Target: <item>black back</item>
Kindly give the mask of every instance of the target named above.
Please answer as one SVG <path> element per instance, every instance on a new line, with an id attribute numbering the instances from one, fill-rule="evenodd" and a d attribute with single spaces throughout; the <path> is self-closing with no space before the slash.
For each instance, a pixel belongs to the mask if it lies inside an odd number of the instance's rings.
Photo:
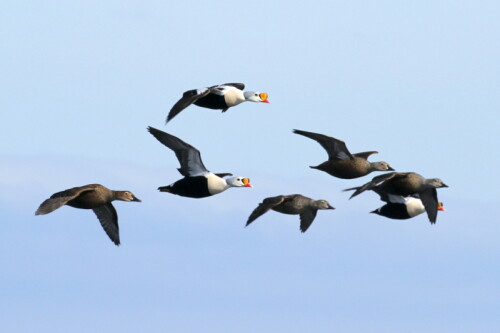
<path id="1" fill-rule="evenodd" d="M 195 101 L 194 104 L 198 106 L 207 108 L 212 109 L 227 109 L 228 107 L 225 101 L 224 96 L 211 93 L 206 96 Z"/>
<path id="2" fill-rule="evenodd" d="M 207 197 L 212 195 L 208 190 L 208 182 L 206 177 L 202 176 L 196 176 L 194 177 L 186 177 L 179 180 L 170 186 L 170 193 L 172 193 L 181 196 L 195 198 L 202 198 Z"/>

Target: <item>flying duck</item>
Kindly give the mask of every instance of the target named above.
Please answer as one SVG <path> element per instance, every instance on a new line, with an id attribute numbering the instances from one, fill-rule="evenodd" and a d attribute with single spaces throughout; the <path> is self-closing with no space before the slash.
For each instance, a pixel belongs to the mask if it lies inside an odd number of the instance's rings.
<path id="1" fill-rule="evenodd" d="M 349 197 L 352 198 L 367 190 L 373 190 L 382 197 L 391 194 L 406 197 L 413 195 L 418 194 L 421 201 L 424 206 L 431 223 L 435 223 L 437 218 L 438 205 L 437 188 L 448 187 L 441 179 L 437 178 L 427 179 L 417 173 L 411 172 L 403 173 L 393 172 L 375 177 L 369 182 L 359 187 L 347 189 L 344 191 L 352 190 L 356 191 Z"/>
<path id="2" fill-rule="evenodd" d="M 71 188 L 54 194 L 43 202 L 36 211 L 34 215 L 44 215 L 50 213 L 64 205 L 82 209 L 92 209 L 96 215 L 107 235 L 116 246 L 120 245 L 118 218 L 117 213 L 111 202 L 115 200 L 141 202 L 131 191 L 117 191 L 111 190 L 99 184 L 90 184 L 84 186 Z"/>
<path id="3" fill-rule="evenodd" d="M 195 198 L 202 198 L 214 195 L 222 192 L 231 187 L 252 187 L 248 178 L 240 177 L 234 177 L 222 178 L 228 176 L 232 176 L 232 173 L 221 173 L 215 174 L 207 170 L 203 164 L 199 150 L 178 138 L 172 135 L 152 127 L 148 127 L 148 131 L 159 141 L 164 145 L 174 151 L 181 165 L 178 171 L 185 177 L 167 186 L 158 187 L 158 191 L 167 192 L 181 196 Z"/>
<path id="4" fill-rule="evenodd" d="M 400 219 L 400 220 L 412 218 L 425 212 L 425 208 L 418 194 L 415 194 L 407 197 L 399 196 L 401 195 L 385 194 L 386 200 L 381 195 L 381 200 L 386 201 L 386 204 L 371 212 L 372 213 L 392 219 Z M 437 208 L 438 211 L 445 211 L 445 209 L 442 202 L 439 202 Z"/>
<path id="5" fill-rule="evenodd" d="M 374 171 L 395 171 L 385 162 L 370 162 L 366 159 L 371 155 L 379 152 L 374 151 L 362 152 L 361 153 L 351 154 L 347 148 L 345 142 L 325 135 L 295 129 L 293 132 L 297 134 L 302 135 L 317 141 L 328 153 L 329 159 L 317 166 L 311 166 L 309 168 L 318 169 L 338 178 L 347 179 L 351 179 L 364 176 Z"/>
<path id="6" fill-rule="evenodd" d="M 223 113 L 230 108 L 246 101 L 270 103 L 268 100 L 268 94 L 250 91 L 243 91 L 246 86 L 242 83 L 225 83 L 225 84 L 185 91 L 182 97 L 171 109 L 167 117 L 166 122 L 167 123 L 183 110 L 192 104 L 211 109 L 221 109 Z"/>
<path id="7" fill-rule="evenodd" d="M 259 217 L 271 209 L 281 213 L 293 215 L 300 215 L 300 231 L 303 233 L 310 227 L 316 216 L 318 210 L 331 209 L 335 209 L 325 200 L 316 200 L 297 194 L 291 195 L 280 195 L 278 196 L 265 198 L 251 214 L 246 223 L 247 226 Z"/>

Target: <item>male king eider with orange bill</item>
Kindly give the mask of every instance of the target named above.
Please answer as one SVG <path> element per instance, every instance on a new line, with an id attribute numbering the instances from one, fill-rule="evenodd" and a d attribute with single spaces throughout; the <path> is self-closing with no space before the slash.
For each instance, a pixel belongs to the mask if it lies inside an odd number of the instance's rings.
<path id="1" fill-rule="evenodd" d="M 261 93 L 250 91 L 242 91 L 246 86 L 242 83 L 225 83 L 225 84 L 186 91 L 181 98 L 171 109 L 166 119 L 166 123 L 172 119 L 183 110 L 192 104 L 202 107 L 212 109 L 221 109 L 223 113 L 230 108 L 246 101 L 269 103 L 267 93 Z"/>
<path id="2" fill-rule="evenodd" d="M 202 198 L 214 195 L 222 192 L 231 187 L 252 187 L 248 178 L 240 177 L 234 177 L 222 178 L 228 176 L 233 176 L 229 173 L 223 173 L 215 174 L 207 170 L 203 164 L 199 150 L 176 137 L 152 127 L 148 127 L 148 131 L 161 143 L 174 151 L 179 161 L 181 166 L 178 170 L 185 177 L 170 185 L 159 187 L 158 190 L 162 192 L 167 192 L 185 197 L 198 198 Z"/>

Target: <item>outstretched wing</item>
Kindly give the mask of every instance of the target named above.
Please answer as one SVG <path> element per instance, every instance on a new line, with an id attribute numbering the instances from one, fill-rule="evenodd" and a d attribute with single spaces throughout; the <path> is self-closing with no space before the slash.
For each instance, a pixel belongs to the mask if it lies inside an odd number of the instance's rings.
<path id="1" fill-rule="evenodd" d="M 182 98 L 176 102 L 170 111 L 167 117 L 166 122 L 167 123 L 183 110 L 189 106 L 197 101 L 197 100 L 206 96 L 210 93 L 210 88 L 203 88 L 191 90 L 184 92 Z"/>
<path id="2" fill-rule="evenodd" d="M 359 157 L 363 159 L 367 160 L 370 155 L 374 154 L 378 154 L 378 152 L 376 151 L 367 151 L 369 152 L 365 152 L 355 153 L 354 156 Z"/>
<path id="3" fill-rule="evenodd" d="M 293 132 L 297 134 L 305 136 L 316 141 L 326 150 L 331 161 L 340 160 L 351 160 L 354 158 L 347 148 L 345 142 L 325 135 L 316 133 L 310 132 L 294 129 Z"/>
<path id="4" fill-rule="evenodd" d="M 303 234 L 310 226 L 314 220 L 316 216 L 317 212 L 317 210 L 313 209 L 311 210 L 307 210 L 300 214 L 300 229 Z"/>
<path id="5" fill-rule="evenodd" d="M 42 215 L 50 213 L 64 205 L 69 201 L 77 197 L 84 192 L 93 191 L 97 184 L 85 185 L 87 186 L 76 187 L 59 192 L 53 194 L 50 198 L 45 200 L 39 207 L 35 213 L 35 215 Z"/>
<path id="6" fill-rule="evenodd" d="M 231 173 L 215 173 L 215 175 L 221 178 L 228 176 L 233 176 L 233 174 Z"/>
<path id="7" fill-rule="evenodd" d="M 284 201 L 285 197 L 286 196 L 275 196 L 277 197 L 273 197 L 265 198 L 262 203 L 259 204 L 257 208 L 254 209 L 254 210 L 249 217 L 246 223 L 246 227 L 256 219 L 274 207 L 280 204 Z"/>
<path id="8" fill-rule="evenodd" d="M 245 84 L 241 83 L 225 83 L 221 86 L 232 86 L 240 90 L 244 90 L 245 86 Z"/>
<path id="9" fill-rule="evenodd" d="M 435 188 L 431 188 L 419 193 L 420 198 L 424 206 L 431 224 L 435 224 L 437 219 L 438 205 L 437 191 Z"/>
<path id="10" fill-rule="evenodd" d="M 198 176 L 209 172 L 203 164 L 199 150 L 178 138 L 172 135 L 152 127 L 148 127 L 148 131 L 159 141 L 164 145 L 174 151 L 180 163 L 181 167 L 178 169 L 181 174 L 185 176 Z"/>
<path id="11" fill-rule="evenodd" d="M 93 210 L 100 222 L 104 230 L 108 236 L 115 245 L 120 245 L 119 230 L 117 213 L 114 207 L 111 203 L 103 205 L 93 209 Z"/>
<path id="12" fill-rule="evenodd" d="M 371 181 L 359 187 L 355 187 L 346 189 L 343 191 L 355 190 L 355 192 L 351 195 L 350 199 L 354 197 L 367 190 L 371 190 L 373 189 L 379 184 L 392 178 L 397 177 L 405 176 L 405 174 L 404 174 L 393 172 L 389 173 L 374 177 Z"/>

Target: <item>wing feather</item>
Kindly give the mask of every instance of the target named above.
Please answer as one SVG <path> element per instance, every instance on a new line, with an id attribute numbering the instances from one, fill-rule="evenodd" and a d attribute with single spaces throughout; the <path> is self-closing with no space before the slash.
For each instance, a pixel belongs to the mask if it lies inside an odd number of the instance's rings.
<path id="1" fill-rule="evenodd" d="M 307 210 L 301 213 L 300 216 L 300 229 L 303 234 L 310 226 L 316 217 L 317 211 L 316 209 L 310 209 L 312 210 Z"/>
<path id="2" fill-rule="evenodd" d="M 91 184 L 86 186 L 76 187 L 55 193 L 48 199 L 44 200 L 35 213 L 35 215 L 44 215 L 50 213 L 64 205 L 69 201 L 77 197 L 83 193 L 89 191 L 93 191 L 98 184 Z"/>
<path id="3" fill-rule="evenodd" d="M 119 229 L 117 212 L 112 204 L 108 202 L 108 204 L 103 205 L 93 209 L 93 210 L 101 224 L 102 227 L 112 242 L 116 245 L 120 245 Z"/>
<path id="4" fill-rule="evenodd" d="M 275 196 L 277 197 L 273 197 L 265 198 L 262 203 L 259 204 L 254 210 L 249 217 L 246 223 L 246 227 L 256 219 L 274 207 L 280 204 L 284 201 L 285 197 L 286 196 Z"/>
<path id="5" fill-rule="evenodd" d="M 353 155 L 348 150 L 344 141 L 340 140 L 321 134 L 294 129 L 293 132 L 300 135 L 307 137 L 316 141 L 325 149 L 328 154 L 330 161 L 341 160 L 350 160 L 354 159 Z"/>
<path id="6" fill-rule="evenodd" d="M 178 138 L 172 135 L 152 127 L 148 127 L 148 131 L 159 141 L 164 145 L 174 151 L 178 159 L 181 166 L 178 170 L 183 176 L 198 176 L 209 172 L 203 164 L 199 150 Z"/>
<path id="7" fill-rule="evenodd" d="M 438 205 L 437 190 L 434 188 L 432 188 L 419 193 L 420 198 L 424 206 L 431 224 L 435 224 L 437 219 Z"/>
<path id="8" fill-rule="evenodd" d="M 197 89 L 191 90 L 184 92 L 182 98 L 177 101 L 171 109 L 166 119 L 166 124 L 171 120 L 178 114 L 186 108 L 197 101 L 197 100 L 206 96 L 210 93 L 210 88 L 203 88 L 201 89 Z"/>

